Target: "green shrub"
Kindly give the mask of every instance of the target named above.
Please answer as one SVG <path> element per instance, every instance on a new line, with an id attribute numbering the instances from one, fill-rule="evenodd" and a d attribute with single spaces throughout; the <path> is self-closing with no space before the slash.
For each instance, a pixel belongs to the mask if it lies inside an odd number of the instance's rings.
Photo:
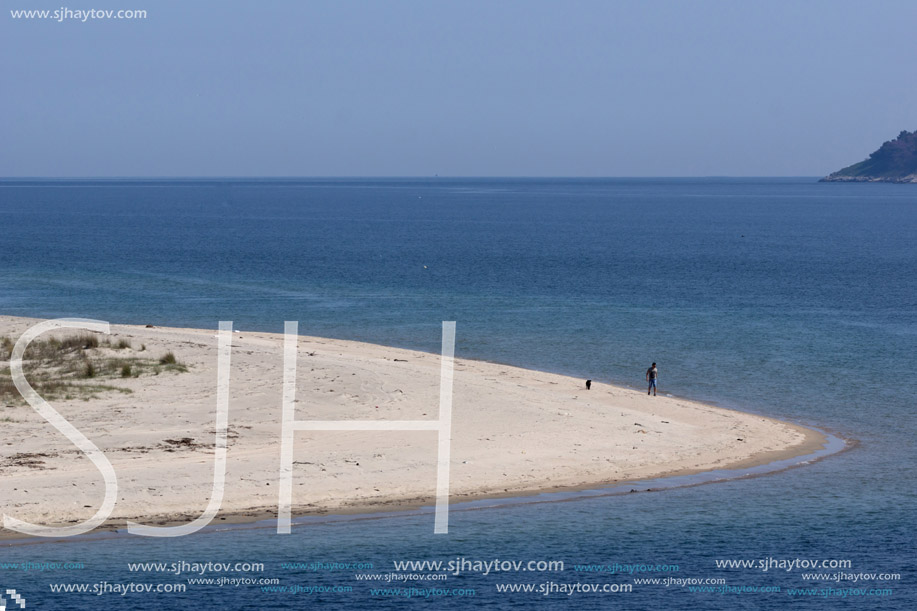
<path id="1" fill-rule="evenodd" d="M 159 363 L 165 365 L 173 365 L 177 363 L 176 357 L 172 351 L 169 351 L 163 356 L 159 359 Z"/>
<path id="2" fill-rule="evenodd" d="M 124 364 L 121 370 L 121 377 L 124 378 L 128 378 L 132 376 L 132 368 L 130 364 Z"/>

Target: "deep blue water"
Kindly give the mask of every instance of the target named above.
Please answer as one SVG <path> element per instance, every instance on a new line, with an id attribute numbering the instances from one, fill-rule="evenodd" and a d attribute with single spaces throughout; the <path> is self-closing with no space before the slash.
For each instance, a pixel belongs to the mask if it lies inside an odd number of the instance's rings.
<path id="1" fill-rule="evenodd" d="M 448 536 L 434 536 L 430 515 L 302 526 L 286 538 L 261 529 L 214 533 L 164 541 L 133 538 L 0 549 L 0 562 L 80 561 L 87 567 L 79 571 L 0 571 L 0 585 L 23 592 L 36 608 L 76 609 L 102 603 L 111 608 L 295 608 L 312 604 L 358 608 L 396 604 L 353 578 L 355 572 L 389 572 L 400 559 L 564 560 L 564 572 L 463 575 L 432 584 L 440 588 L 475 588 L 474 604 L 496 608 L 542 605 L 638 609 L 769 609 L 792 603 L 799 608 L 915 608 L 915 499 L 917 303 L 917 190 L 906 185 L 816 183 L 813 179 L 517 180 L 363 180 L 291 181 L 0 181 L 0 313 L 36 317 L 78 316 L 126 323 L 212 327 L 221 319 L 233 320 L 236 328 L 281 331 L 284 320 L 300 320 L 300 332 L 438 351 L 440 320 L 457 320 L 457 354 L 637 386 L 650 360 L 658 362 L 663 391 L 815 425 L 860 441 L 855 449 L 811 465 L 765 477 L 661 492 L 453 513 Z M 50 594 L 48 583 L 184 582 L 184 577 L 130 574 L 127 561 L 258 561 L 285 585 L 351 586 L 352 593 L 270 594 L 255 586 L 190 586 L 187 594 Z M 678 564 L 677 578 L 725 578 L 728 586 L 781 586 L 782 592 L 703 593 L 676 586 L 635 584 L 631 593 L 513 594 L 495 592 L 499 583 L 632 583 L 630 576 L 576 572 L 573 564 Z M 759 558 L 850 560 L 846 573 L 900 573 L 901 580 L 833 583 L 802 580 L 803 570 L 716 569 L 715 559 Z M 300 571 L 280 569 L 286 561 L 373 562 L 375 571 Z M 789 588 L 891 588 L 888 596 L 790 596 Z M 435 606 L 460 609 L 471 599 L 435 597 Z"/>

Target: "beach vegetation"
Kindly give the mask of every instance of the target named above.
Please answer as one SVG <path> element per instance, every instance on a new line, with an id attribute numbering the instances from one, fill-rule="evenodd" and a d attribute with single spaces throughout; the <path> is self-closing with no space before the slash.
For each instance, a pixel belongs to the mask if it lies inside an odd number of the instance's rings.
<path id="1" fill-rule="evenodd" d="M 171 350 L 158 359 L 141 356 L 139 352 L 145 352 L 145 346 L 136 352 L 129 341 L 98 336 L 90 333 L 81 333 L 76 335 L 40 337 L 28 345 L 23 356 L 23 369 L 27 382 L 46 400 L 91 400 L 107 393 L 132 393 L 131 388 L 105 383 L 105 380 L 124 380 L 168 372 L 181 373 L 188 371 L 188 366 L 180 362 Z M 16 338 L 4 335 L 0 340 L 0 405 L 24 405 L 25 401 L 13 382 L 9 365 Z"/>

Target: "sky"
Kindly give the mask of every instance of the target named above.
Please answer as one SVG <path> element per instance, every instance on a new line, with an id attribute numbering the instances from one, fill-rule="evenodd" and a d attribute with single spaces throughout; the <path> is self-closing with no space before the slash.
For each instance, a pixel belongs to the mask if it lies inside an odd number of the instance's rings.
<path id="1" fill-rule="evenodd" d="M 917 80 L 915 76 L 917 3 L 913 1 L 663 1 L 503 0 L 347 1 L 0 0 L 0 177 L 349 176 L 821 176 L 862 159 L 901 130 L 917 130 Z M 147 11 L 146 19 L 13 19 L 12 9 L 61 9 L 130 9 Z"/>

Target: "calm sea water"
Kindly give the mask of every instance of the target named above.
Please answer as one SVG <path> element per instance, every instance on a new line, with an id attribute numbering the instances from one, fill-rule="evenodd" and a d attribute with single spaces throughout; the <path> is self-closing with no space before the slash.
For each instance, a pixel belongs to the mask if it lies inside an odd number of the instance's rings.
<path id="1" fill-rule="evenodd" d="M 264 529 L 218 532 L 164 541 L 135 538 L 0 548 L 0 588 L 16 588 L 34 608 L 296 608 L 319 604 L 355 609 L 402 604 L 404 597 L 373 593 L 369 588 L 426 588 L 475 590 L 473 604 L 494 608 L 573 605 L 583 608 L 669 609 L 854 608 L 913 609 L 917 604 L 915 426 L 917 327 L 917 190 L 906 185 L 818 184 L 813 179 L 581 180 L 403 180 L 221 181 L 0 181 L 0 313 L 36 317 L 78 316 L 128 323 L 215 328 L 219 319 L 235 320 L 235 328 L 280 331 L 284 320 L 300 320 L 300 332 L 437 351 L 440 320 L 458 321 L 457 356 L 484 359 L 638 386 L 650 361 L 658 362 L 662 390 L 822 427 L 861 442 L 855 449 L 814 464 L 765 477 L 652 493 L 452 513 L 449 536 L 433 536 L 430 515 L 305 525 L 284 538 Z M 353 589 L 349 592 L 269 593 L 257 585 L 189 585 L 186 594 L 54 594 L 49 583 L 187 583 L 185 575 L 129 572 L 127 562 L 263 562 L 266 570 L 215 576 L 280 579 L 280 585 Z M 564 560 L 564 572 L 467 573 L 438 582 L 374 583 L 355 579 L 354 574 L 390 573 L 396 560 L 455 560 Z M 676 585 L 634 584 L 630 593 L 504 593 L 496 585 L 633 584 L 633 578 L 722 579 L 729 588 L 780 587 L 781 592 L 698 592 Z M 856 581 L 804 580 L 804 570 L 717 569 L 716 559 L 849 560 L 849 568 L 819 569 L 819 573 L 900 574 L 900 579 Z M 574 564 L 678 565 L 678 572 L 629 574 L 576 571 Z M 2 562 L 83 562 L 82 570 L 15 570 Z M 283 562 L 372 563 L 374 570 L 282 568 Z M 434 594 L 427 599 L 443 609 L 468 606 L 472 598 Z M 812 588 L 816 595 L 794 595 L 792 588 Z"/>

